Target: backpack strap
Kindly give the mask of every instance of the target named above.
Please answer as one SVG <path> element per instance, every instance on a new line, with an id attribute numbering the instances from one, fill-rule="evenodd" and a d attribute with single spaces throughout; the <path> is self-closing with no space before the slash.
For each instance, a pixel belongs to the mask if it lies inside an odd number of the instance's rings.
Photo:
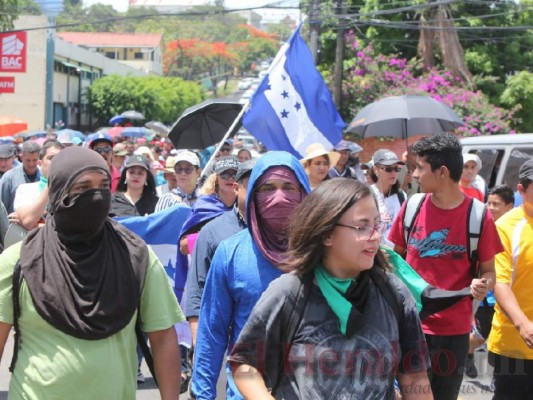
<path id="1" fill-rule="evenodd" d="M 404 203 L 406 199 L 405 192 L 402 192 L 404 191 L 400 189 L 397 193 L 398 199 L 399 199 L 400 207 Z"/>
<path id="2" fill-rule="evenodd" d="M 154 363 L 151 351 L 147 343 L 143 332 L 141 328 L 141 319 L 140 306 L 139 304 L 135 326 L 135 330 L 138 344 L 140 347 L 143 355 L 145 359 L 147 365 L 157 387 L 158 385 L 157 379 L 156 377 Z"/>
<path id="3" fill-rule="evenodd" d="M 271 377 L 271 394 L 274 395 L 282 379 L 284 368 L 287 362 L 294 337 L 303 317 L 304 312 L 309 296 L 313 282 L 314 276 L 313 271 L 305 273 L 303 276 L 299 276 L 299 284 L 293 285 L 287 299 L 282 306 L 281 315 L 281 332 L 280 343 L 284 346 L 281 350 L 283 351 L 283 355 L 280 359 L 280 364 L 278 368 L 278 377 Z"/>
<path id="4" fill-rule="evenodd" d="M 23 277 L 21 269 L 20 260 L 18 260 L 14 267 L 12 279 L 12 286 L 13 294 L 12 298 L 13 304 L 13 317 L 14 339 L 14 345 L 12 358 L 11 363 L 9 367 L 9 372 L 13 373 L 18 358 L 18 354 L 20 341 L 20 330 L 18 321 L 20 317 L 21 312 L 20 307 L 20 302 L 19 295 Z"/>
<path id="5" fill-rule="evenodd" d="M 380 292 L 383 296 L 391 308 L 395 316 L 396 320 L 398 324 L 402 323 L 404 317 L 404 313 L 403 300 L 397 290 L 393 288 L 384 270 L 374 267 L 369 270 L 371 278 L 378 288 Z"/>
<path id="6" fill-rule="evenodd" d="M 426 197 L 426 193 L 416 193 L 411 196 L 407 201 L 406 206 L 404 212 L 403 223 L 405 244 L 407 249 L 408 241 L 417 216 L 424 201 Z"/>
<path id="7" fill-rule="evenodd" d="M 487 209 L 486 205 L 477 199 L 472 199 L 468 209 L 467 242 L 467 251 L 468 257 L 471 267 L 471 273 L 473 277 L 478 277 L 478 260 L 479 262 L 478 253 L 478 247 L 482 232 L 484 219 L 486 215 Z"/>

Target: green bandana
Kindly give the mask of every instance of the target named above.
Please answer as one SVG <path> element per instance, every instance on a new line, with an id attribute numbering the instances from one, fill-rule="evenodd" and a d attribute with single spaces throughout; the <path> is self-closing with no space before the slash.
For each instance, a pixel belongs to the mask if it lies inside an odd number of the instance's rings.
<path id="1" fill-rule="evenodd" d="M 44 176 L 41 174 L 39 185 L 39 192 L 42 192 L 46 187 L 48 183 L 48 179 Z"/>
<path id="2" fill-rule="evenodd" d="M 352 283 L 355 282 L 355 279 L 342 279 L 331 276 L 320 263 L 314 270 L 314 275 L 319 287 L 327 302 L 340 321 L 340 329 L 343 334 L 346 335 L 348 320 L 353 307 L 352 303 L 345 298 L 345 294 Z"/>

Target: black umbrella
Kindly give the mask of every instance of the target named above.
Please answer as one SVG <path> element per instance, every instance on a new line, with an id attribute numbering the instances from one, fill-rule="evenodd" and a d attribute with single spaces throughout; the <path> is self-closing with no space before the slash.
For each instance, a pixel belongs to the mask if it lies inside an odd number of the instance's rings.
<path id="1" fill-rule="evenodd" d="M 403 95 L 387 97 L 366 106 L 357 114 L 346 131 L 359 134 L 363 137 L 379 137 L 384 136 L 405 138 L 418 135 L 432 135 L 444 132 L 448 132 L 465 125 L 458 115 L 448 106 L 428 96 Z"/>
<path id="2" fill-rule="evenodd" d="M 241 111 L 243 106 L 237 102 L 223 99 L 210 99 L 186 109 L 177 121 L 173 125 L 168 136 L 176 149 L 202 149 L 221 141 Z M 237 131 L 241 124 L 239 120 L 233 131 Z"/>

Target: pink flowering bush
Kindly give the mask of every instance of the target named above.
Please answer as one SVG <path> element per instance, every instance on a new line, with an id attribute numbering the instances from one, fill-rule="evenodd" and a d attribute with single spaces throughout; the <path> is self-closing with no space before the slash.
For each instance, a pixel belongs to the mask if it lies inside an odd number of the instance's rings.
<path id="1" fill-rule="evenodd" d="M 423 71 L 421 61 L 417 59 L 407 59 L 389 55 L 376 54 L 371 44 L 362 47 L 351 32 L 347 36 L 348 45 L 344 67 L 341 113 L 348 123 L 363 107 L 372 102 L 388 96 L 408 94 L 421 95 L 427 95 L 450 106 L 465 122 L 466 127 L 458 129 L 457 133 L 466 136 L 517 133 L 511 128 L 512 124 L 518 122 L 513 116 L 517 109 L 506 110 L 490 103 L 488 98 L 480 91 L 471 90 L 466 83 L 446 70 L 436 69 L 429 71 Z M 326 81 L 331 82 L 332 78 L 332 71 L 324 71 Z"/>

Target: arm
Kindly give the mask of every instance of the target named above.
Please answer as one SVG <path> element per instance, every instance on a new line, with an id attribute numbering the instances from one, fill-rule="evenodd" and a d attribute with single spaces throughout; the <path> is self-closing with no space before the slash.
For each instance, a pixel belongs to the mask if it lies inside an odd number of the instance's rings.
<path id="1" fill-rule="evenodd" d="M 180 387 L 180 378 L 181 373 L 180 354 L 177 336 L 173 325 L 167 329 L 148 333 L 149 340 L 153 355 L 155 372 L 159 388 L 160 394 L 162 400 L 174 400 L 179 397 Z"/>
<path id="2" fill-rule="evenodd" d="M 396 377 L 400 386 L 400 391 L 402 396 L 402 400 L 432 400 L 433 396 L 428 376 L 426 371 L 412 374 L 400 374 Z"/>
<path id="3" fill-rule="evenodd" d="M 45 212 L 48 201 L 48 187 L 46 187 L 40 194 L 35 203 L 19 207 L 13 214 L 10 214 L 10 216 L 16 213 L 21 226 L 28 230 L 32 229 L 36 227 L 39 221 Z"/>
<path id="4" fill-rule="evenodd" d="M 190 325 L 192 340 L 192 346 L 195 347 L 196 341 L 197 332 L 198 326 L 198 317 L 190 317 L 188 320 Z"/>
<path id="5" fill-rule="evenodd" d="M 498 304 L 515 327 L 526 344 L 529 348 L 533 348 L 533 324 L 523 312 L 513 292 L 508 284 L 497 282 L 494 288 L 495 297 Z"/>
<path id="6" fill-rule="evenodd" d="M 3 353 L 12 325 L 4 322 L 0 322 L 0 360 L 2 359 Z"/>
<path id="7" fill-rule="evenodd" d="M 480 263 L 480 278 L 478 279 L 476 278 L 472 280 L 471 286 L 471 293 L 474 298 L 481 301 L 486 295 L 488 291 L 493 289 L 495 284 L 495 262 L 493 257 L 492 259 Z"/>
<path id="8" fill-rule="evenodd" d="M 234 381 L 239 391 L 245 399 L 253 399 L 262 400 L 275 399 L 269 392 L 261 375 L 256 368 L 246 364 L 241 364 L 233 373 Z"/>
<path id="9" fill-rule="evenodd" d="M 393 250 L 403 258 L 405 258 L 405 248 L 401 247 L 395 244 Z"/>

